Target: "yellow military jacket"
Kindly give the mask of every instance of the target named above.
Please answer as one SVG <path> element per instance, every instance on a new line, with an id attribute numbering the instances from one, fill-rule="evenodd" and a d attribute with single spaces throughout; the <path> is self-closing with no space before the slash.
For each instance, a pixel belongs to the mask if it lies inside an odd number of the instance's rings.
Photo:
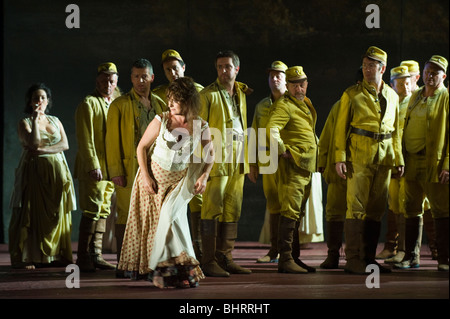
<path id="1" fill-rule="evenodd" d="M 318 149 L 318 167 L 324 168 L 323 176 L 327 184 L 331 183 L 336 182 L 342 179 L 337 173 L 335 168 L 335 164 L 334 137 L 334 130 L 337 116 L 339 109 L 340 101 L 337 101 L 332 107 L 330 111 L 322 131 L 319 140 Z"/>
<path id="2" fill-rule="evenodd" d="M 168 83 L 157 86 L 155 89 L 152 90 L 153 93 L 163 100 L 166 104 L 168 103 L 166 93 L 168 92 L 166 92 L 169 85 L 169 83 Z M 195 86 L 198 92 L 199 92 L 204 88 L 201 84 L 195 83 L 194 84 Z"/>
<path id="3" fill-rule="evenodd" d="M 268 166 L 270 163 L 259 163 L 259 152 L 265 151 L 267 156 L 269 156 L 269 145 L 266 144 L 266 139 L 264 134 L 264 140 L 260 141 L 259 131 L 260 127 L 265 129 L 269 118 L 270 109 L 273 103 L 271 94 L 270 96 L 264 98 L 256 105 L 253 119 L 251 127 L 253 131 L 251 136 L 249 136 L 249 154 L 250 165 L 257 166 Z M 250 154 L 255 154 L 253 158 Z"/>
<path id="4" fill-rule="evenodd" d="M 297 166 L 310 172 L 316 172 L 317 148 L 317 144 L 318 140 L 315 131 L 317 116 L 315 109 L 312 104 L 311 100 L 307 97 L 302 101 L 296 99 L 287 92 L 272 105 L 270 112 L 270 117 L 266 127 L 268 140 L 275 139 L 278 143 L 278 149 L 279 155 L 289 150 Z"/>
<path id="5" fill-rule="evenodd" d="M 108 173 L 110 178 L 118 176 L 126 176 L 127 183 L 127 187 L 131 187 L 138 169 L 136 153 L 136 148 L 141 138 L 140 129 L 140 123 L 139 96 L 132 88 L 131 91 L 114 100 L 109 109 L 108 114 L 106 128 L 106 149 Z M 157 115 L 167 111 L 167 106 L 160 98 L 151 93 L 151 104 Z"/>
<path id="6" fill-rule="evenodd" d="M 207 86 L 200 92 L 201 100 L 201 106 L 200 117 L 208 122 L 211 131 L 215 152 L 215 161 L 211 171 L 210 176 L 229 176 L 231 173 L 231 163 L 227 163 L 227 160 L 230 156 L 229 151 L 233 149 L 228 146 L 233 143 L 232 128 L 232 117 L 229 111 L 225 97 L 226 91 L 217 79 L 215 82 Z M 248 88 L 245 84 L 235 81 L 235 87 L 239 103 L 239 108 L 244 134 L 244 162 L 241 166 L 241 173 L 246 175 L 249 171 L 248 156 L 247 127 L 247 111 L 246 96 L 245 92 Z"/>
<path id="7" fill-rule="evenodd" d="M 383 117 L 379 98 L 374 87 L 364 80 L 361 83 L 350 87 L 343 94 L 340 100 L 340 110 L 336 120 L 335 133 L 335 158 L 336 162 L 343 162 L 347 161 L 362 164 L 376 164 L 395 167 L 404 165 L 401 143 L 399 125 L 399 99 L 397 93 L 384 82 L 381 91 L 382 98 L 386 100 L 386 109 Z M 350 132 L 351 127 L 359 128 L 376 133 L 386 134 L 392 132 L 392 138 L 381 140 L 376 140 L 372 138 L 355 134 Z"/>
<path id="8" fill-rule="evenodd" d="M 106 125 L 108 109 L 108 104 L 102 96 L 96 91 L 92 94 L 87 96 L 78 106 L 75 113 L 76 133 L 78 148 L 75 163 L 74 177 L 79 179 L 88 178 L 88 172 L 97 169 L 101 169 L 104 180 L 108 180 L 108 174 L 106 160 L 106 150 L 105 145 Z"/>
<path id="9" fill-rule="evenodd" d="M 446 87 L 443 85 L 436 90 L 433 96 L 427 98 L 427 115 L 426 144 L 426 163 L 427 168 L 426 175 L 426 181 L 431 182 L 439 182 L 439 175 L 442 170 L 449 170 L 449 95 Z M 425 87 L 423 87 L 413 93 L 410 99 L 406 113 L 405 127 L 406 129 L 411 112 L 422 98 L 422 93 Z M 408 167 L 405 167 L 405 175 L 408 174 Z M 405 136 L 403 136 L 403 144 L 404 146 Z"/>

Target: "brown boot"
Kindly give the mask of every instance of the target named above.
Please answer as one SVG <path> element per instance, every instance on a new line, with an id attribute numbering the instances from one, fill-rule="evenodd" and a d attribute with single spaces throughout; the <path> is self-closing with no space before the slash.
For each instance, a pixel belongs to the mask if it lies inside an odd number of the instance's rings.
<path id="1" fill-rule="evenodd" d="M 279 214 L 271 214 L 269 215 L 270 221 L 270 238 L 271 246 L 269 252 L 263 257 L 257 259 L 258 264 L 259 263 L 269 263 L 278 262 L 278 251 L 277 247 L 278 237 L 278 232 Z"/>
<path id="2" fill-rule="evenodd" d="M 103 235 L 106 230 L 106 219 L 100 218 L 96 223 L 95 234 L 94 232 L 93 238 L 91 242 L 91 253 L 93 262 L 96 268 L 103 269 L 114 269 L 117 267 L 104 260 L 102 256 L 103 242 Z"/>
<path id="3" fill-rule="evenodd" d="M 200 261 L 202 260 L 202 248 L 201 250 L 202 245 L 200 228 L 201 220 L 201 212 L 199 211 L 197 212 L 191 212 L 190 219 L 191 230 L 191 234 L 193 245 L 194 250 L 196 257 L 197 260 Z"/>
<path id="4" fill-rule="evenodd" d="M 218 237 L 216 255 L 219 264 L 221 268 L 232 274 L 251 274 L 252 272 L 250 269 L 244 268 L 239 265 L 235 263 L 232 257 L 232 252 L 234 248 L 236 238 L 237 238 L 238 223 L 225 223 L 219 222 L 218 225 L 219 230 L 218 231 Z"/>
<path id="5" fill-rule="evenodd" d="M 316 272 L 316 268 L 307 265 L 303 262 L 300 259 L 300 252 L 301 248 L 299 234 L 298 230 L 300 225 L 300 221 L 296 221 L 294 233 L 293 231 L 292 255 L 295 263 L 309 272 Z"/>
<path id="6" fill-rule="evenodd" d="M 202 250 L 202 260 L 201 267 L 203 272 L 205 276 L 218 277 L 228 277 L 231 275 L 218 265 L 216 258 L 216 248 L 217 226 L 217 220 L 213 219 L 214 220 L 201 219 L 201 228 Z"/>
<path id="7" fill-rule="evenodd" d="M 294 231 L 299 231 L 296 227 L 296 221 L 286 217 L 280 216 L 279 222 L 278 235 L 278 250 L 280 254 L 278 265 L 278 273 L 290 273 L 294 274 L 307 273 L 308 271 L 297 264 L 294 260 L 292 256 L 292 245 L 293 243 Z"/>
<path id="8" fill-rule="evenodd" d="M 328 249 L 327 256 L 326 260 L 320 264 L 320 268 L 325 269 L 338 269 L 339 263 L 340 254 L 339 252 L 341 248 L 342 244 L 342 238 L 343 234 L 344 222 L 338 221 L 328 221 L 326 225 L 328 237 L 327 235 L 327 245 Z"/>
<path id="9" fill-rule="evenodd" d="M 366 265 L 373 264 L 378 266 L 380 273 L 388 273 L 392 272 L 391 269 L 383 266 L 378 263 L 375 258 L 376 256 L 376 251 L 380 234 L 381 226 L 381 222 L 369 219 L 366 218 L 363 223 L 362 243 L 364 258 Z"/>
<path id="10" fill-rule="evenodd" d="M 435 223 L 436 237 L 436 243 L 438 254 L 438 259 L 437 257 L 438 265 L 438 271 L 444 271 L 449 272 L 449 217 L 446 218 L 438 218 L 434 219 Z"/>
<path id="11" fill-rule="evenodd" d="M 79 234 L 77 254 L 77 259 L 76 263 L 80 269 L 81 272 L 95 272 L 95 266 L 93 261 L 91 257 L 89 249 L 95 229 L 96 222 L 91 218 L 82 215 L 80 222 L 79 229 Z"/>
<path id="12" fill-rule="evenodd" d="M 390 264 L 400 263 L 403 259 L 405 255 L 405 218 L 403 214 L 396 214 L 396 221 L 398 232 L 398 239 L 397 252 L 395 256 L 385 259 L 384 262 Z"/>
<path id="13" fill-rule="evenodd" d="M 386 259 L 395 256 L 397 252 L 396 251 L 397 245 L 398 233 L 396 221 L 396 217 L 393 211 L 388 210 L 387 217 L 387 230 L 384 247 L 380 253 L 376 255 L 376 259 Z"/>
<path id="14" fill-rule="evenodd" d="M 415 262 L 416 260 L 417 242 L 419 241 L 421 224 L 421 217 L 414 217 L 410 218 L 405 218 L 405 255 L 402 261 L 399 263 L 394 264 L 394 267 L 400 269 L 419 268 L 419 264 Z"/>
<path id="15" fill-rule="evenodd" d="M 345 249 L 346 260 L 346 264 L 344 268 L 345 272 L 352 274 L 361 274 L 365 275 L 366 263 L 361 259 L 360 255 L 362 236 L 363 221 L 358 219 L 346 219 L 344 225 Z"/>

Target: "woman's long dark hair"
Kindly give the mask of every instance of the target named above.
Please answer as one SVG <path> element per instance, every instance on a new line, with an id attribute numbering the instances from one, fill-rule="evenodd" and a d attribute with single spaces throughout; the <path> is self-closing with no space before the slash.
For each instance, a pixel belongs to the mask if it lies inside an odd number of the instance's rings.
<path id="1" fill-rule="evenodd" d="M 34 92 L 38 90 L 43 90 L 45 91 L 47 96 L 48 104 L 46 108 L 45 113 L 48 114 L 52 106 L 52 96 L 50 88 L 49 88 L 43 83 L 36 83 L 29 87 L 29 88 L 26 93 L 26 104 L 24 109 L 24 113 L 32 115 L 34 110 L 31 104 L 32 97 Z"/>
<path id="2" fill-rule="evenodd" d="M 172 99 L 180 104 L 181 110 L 179 115 L 184 115 L 188 124 L 189 131 L 192 133 L 193 127 L 193 121 L 198 118 L 200 111 L 200 96 L 194 83 L 193 79 L 189 77 L 183 77 L 177 79 L 170 83 L 167 89 L 167 98 L 169 102 Z M 170 125 L 170 121 L 169 119 L 168 125 Z"/>

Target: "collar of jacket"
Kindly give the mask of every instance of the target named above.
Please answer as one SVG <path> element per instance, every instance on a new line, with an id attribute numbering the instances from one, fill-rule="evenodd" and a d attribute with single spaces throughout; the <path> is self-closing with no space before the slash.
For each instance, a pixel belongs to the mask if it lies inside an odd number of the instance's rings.
<path id="1" fill-rule="evenodd" d="M 376 98 L 378 98 L 378 95 L 375 87 L 371 85 L 365 80 L 363 80 L 361 85 L 372 95 Z M 381 90 L 380 92 L 385 98 L 387 93 L 386 92 L 388 89 L 388 87 L 384 81 L 382 79 L 381 84 Z"/>
<path id="2" fill-rule="evenodd" d="M 250 88 L 247 84 L 241 82 L 235 81 L 235 86 L 236 92 L 239 90 L 243 92 L 246 95 L 250 95 L 254 90 Z M 220 90 L 225 90 L 224 86 L 220 83 L 218 77 L 216 80 L 216 84 Z"/>

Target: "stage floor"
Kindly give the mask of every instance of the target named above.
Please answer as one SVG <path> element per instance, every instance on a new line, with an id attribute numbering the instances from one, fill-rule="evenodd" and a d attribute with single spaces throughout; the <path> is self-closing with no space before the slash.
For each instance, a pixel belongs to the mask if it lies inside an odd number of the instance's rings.
<path id="1" fill-rule="evenodd" d="M 267 245 L 251 242 L 238 242 L 233 253 L 236 262 L 253 270 L 251 275 L 232 275 L 228 278 L 220 278 L 208 277 L 200 282 L 199 287 L 190 289 L 160 289 L 145 281 L 135 281 L 115 278 L 115 271 L 98 271 L 94 273 L 80 273 L 80 288 L 67 288 L 66 279 L 70 273 L 64 268 L 38 268 L 34 270 L 11 269 L 7 245 L 0 245 L 0 299 L 154 299 L 165 300 L 176 299 L 184 305 L 188 299 L 192 303 L 208 300 L 221 300 L 255 302 L 271 300 L 332 299 L 338 300 L 359 299 L 402 299 L 406 300 L 417 299 L 449 299 L 449 272 L 437 272 L 437 262 L 432 260 L 427 246 L 422 248 L 420 269 L 396 270 L 389 274 L 381 274 L 378 281 L 371 274 L 363 275 L 347 275 L 342 268 L 337 270 L 323 270 L 318 268 L 326 255 L 326 243 L 310 243 L 310 249 L 301 250 L 302 261 L 317 268 L 316 273 L 300 274 L 277 274 L 277 264 L 260 264 L 255 261 L 267 252 Z M 112 263 L 116 263 L 115 254 L 104 254 L 104 258 Z M 379 282 L 379 288 L 369 286 Z M 346 261 L 341 257 L 341 268 Z M 378 252 L 383 248 L 381 243 L 378 248 Z M 73 243 L 74 252 L 77 246 Z"/>

